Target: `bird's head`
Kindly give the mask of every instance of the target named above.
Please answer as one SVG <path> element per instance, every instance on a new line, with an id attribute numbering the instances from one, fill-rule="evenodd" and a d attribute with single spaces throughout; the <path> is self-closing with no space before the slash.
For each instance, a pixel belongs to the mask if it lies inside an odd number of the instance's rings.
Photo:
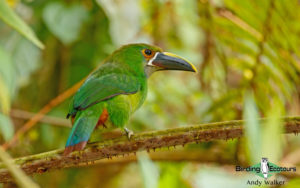
<path id="1" fill-rule="evenodd" d="M 177 55 L 167 52 L 163 52 L 161 48 L 154 46 L 146 44 L 130 44 L 122 47 L 114 53 L 114 57 L 118 60 L 123 59 L 120 62 L 127 64 L 131 69 L 138 73 L 142 73 L 148 77 L 154 72 L 158 71 L 167 70 L 177 70 L 186 71 L 197 72 L 195 66 L 185 59 Z"/>

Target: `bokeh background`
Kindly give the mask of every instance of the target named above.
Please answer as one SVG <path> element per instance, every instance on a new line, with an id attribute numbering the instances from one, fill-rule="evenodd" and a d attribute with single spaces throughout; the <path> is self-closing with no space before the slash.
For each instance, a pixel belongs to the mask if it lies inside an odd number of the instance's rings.
<path id="1" fill-rule="evenodd" d="M 37 47 L 32 40 L 27 39 L 6 23 L 0 20 L 0 139 L 1 143 L 9 141 L 17 130 L 31 117 L 52 99 L 81 80 L 99 65 L 102 60 L 123 44 L 142 42 L 157 45 L 164 49 L 189 59 L 199 70 L 198 74 L 183 72 L 156 72 L 149 80 L 149 90 L 147 100 L 140 110 L 133 116 L 128 127 L 136 132 L 161 129 L 237 119 L 247 119 L 245 138 L 188 145 L 184 147 L 156 149 L 157 160 L 153 161 L 147 152 L 139 155 L 137 162 L 102 164 L 89 167 L 56 170 L 48 173 L 33 176 L 33 180 L 43 187 L 148 187 L 184 187 L 188 188 L 209 187 L 247 187 L 246 180 L 259 178 L 246 173 L 235 173 L 235 165 L 247 166 L 259 163 L 262 156 L 268 157 L 270 161 L 276 164 L 291 156 L 299 149 L 300 137 L 296 135 L 280 135 L 283 123 L 277 117 L 300 115 L 299 77 L 300 73 L 300 10 L 300 2 L 296 0 L 283 1 L 261 0 L 171 0 L 68 0 L 64 1 L 36 0 L 1 0 L 0 7 L 5 3 L 29 26 L 44 45 L 44 49 Z M 42 121 L 18 138 L 18 142 L 7 151 L 14 157 L 25 156 L 64 147 L 70 130 L 69 123 L 65 118 L 71 98 L 52 109 Z M 286 180 L 285 187 L 297 187 L 300 183 L 300 176 L 296 174 L 280 174 L 275 179 Z M 269 117 L 268 121 L 262 125 L 256 119 L 260 117 Z M 5 20 L 5 15 L 2 11 L 0 17 Z M 294 158 L 296 166 L 300 161 Z"/>

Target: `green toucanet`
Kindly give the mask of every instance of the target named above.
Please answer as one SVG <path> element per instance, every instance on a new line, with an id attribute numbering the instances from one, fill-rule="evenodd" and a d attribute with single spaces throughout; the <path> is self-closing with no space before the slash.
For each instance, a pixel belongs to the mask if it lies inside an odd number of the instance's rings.
<path id="1" fill-rule="evenodd" d="M 196 68 L 186 60 L 176 55 L 163 51 L 158 47 L 145 44 L 130 44 L 124 46 L 117 50 L 105 60 L 104 64 L 102 65 L 86 79 L 75 95 L 72 102 L 67 118 L 71 117 L 73 125 L 71 132 L 67 141 L 64 154 L 66 155 L 75 150 L 82 150 L 85 146 L 96 126 L 103 125 L 101 126 L 112 125 L 116 127 L 123 128 L 128 131 L 125 127 L 130 117 L 143 103 L 147 94 L 147 80 L 152 73 L 156 71 L 167 70 L 179 70 L 196 72 Z"/>

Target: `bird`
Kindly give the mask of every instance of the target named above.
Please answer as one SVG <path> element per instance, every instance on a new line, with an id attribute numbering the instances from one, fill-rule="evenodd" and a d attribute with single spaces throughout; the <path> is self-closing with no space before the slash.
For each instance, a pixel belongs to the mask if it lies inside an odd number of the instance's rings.
<path id="1" fill-rule="evenodd" d="M 263 175 L 265 180 L 266 179 L 268 178 L 269 168 L 268 158 L 262 158 L 261 161 L 261 165 L 260 170 L 261 168 L 261 172 Z"/>
<path id="2" fill-rule="evenodd" d="M 195 66 L 185 59 L 172 53 L 167 52 L 163 52 L 161 48 L 151 45 L 142 43 L 126 44 L 121 47 L 105 59 L 103 64 L 96 70 L 90 74 L 75 94 L 70 104 L 70 108 L 66 118 L 71 118 L 72 124 L 72 128 L 67 141 L 63 154 L 67 155 L 74 151 L 79 151 L 84 149 L 91 135 L 95 128 L 101 126 L 105 127 L 109 125 L 114 127 L 123 129 L 127 135 L 129 139 L 133 132 L 126 128 L 131 115 L 144 103 L 147 93 L 147 80 L 154 72 L 168 70 L 173 70 L 197 72 Z"/>

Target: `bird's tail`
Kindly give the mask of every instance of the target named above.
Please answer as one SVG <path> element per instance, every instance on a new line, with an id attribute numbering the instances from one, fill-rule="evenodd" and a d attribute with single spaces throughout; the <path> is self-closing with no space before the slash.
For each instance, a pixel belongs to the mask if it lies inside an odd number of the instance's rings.
<path id="1" fill-rule="evenodd" d="M 82 112 L 81 114 L 76 114 L 79 116 L 75 121 L 65 147 L 64 154 L 65 155 L 67 155 L 72 152 L 82 150 L 85 146 L 91 135 L 97 123 L 99 116 L 99 114 Z"/>

